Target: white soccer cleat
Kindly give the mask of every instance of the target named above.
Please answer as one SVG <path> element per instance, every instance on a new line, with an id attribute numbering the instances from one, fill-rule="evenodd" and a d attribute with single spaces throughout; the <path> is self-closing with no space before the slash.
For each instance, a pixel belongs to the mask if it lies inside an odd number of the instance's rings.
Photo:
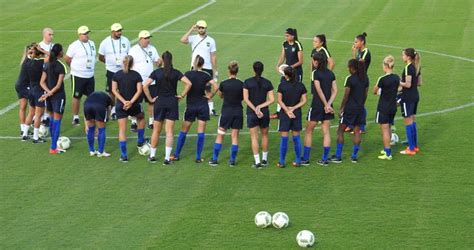
<path id="1" fill-rule="evenodd" d="M 111 154 L 104 151 L 105 152 L 101 153 L 97 152 L 97 157 L 101 158 L 102 157 L 110 157 L 111 155 Z"/>

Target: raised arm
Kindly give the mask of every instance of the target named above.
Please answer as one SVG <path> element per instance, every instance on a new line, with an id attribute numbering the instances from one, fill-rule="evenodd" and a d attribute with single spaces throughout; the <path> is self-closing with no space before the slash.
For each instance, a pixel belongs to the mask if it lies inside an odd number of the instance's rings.
<path id="1" fill-rule="evenodd" d="M 196 25 L 194 25 L 181 37 L 180 42 L 184 44 L 188 44 L 189 42 L 189 40 L 188 39 L 192 32 L 196 30 Z"/>

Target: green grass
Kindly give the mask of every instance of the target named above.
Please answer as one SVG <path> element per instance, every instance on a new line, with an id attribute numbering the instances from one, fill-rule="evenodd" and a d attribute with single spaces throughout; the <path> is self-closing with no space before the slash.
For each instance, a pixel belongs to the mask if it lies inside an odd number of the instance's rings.
<path id="1" fill-rule="evenodd" d="M 108 139 L 106 148 L 113 156 L 108 159 L 89 158 L 85 139 L 73 140 L 73 146 L 65 155 L 51 156 L 47 154 L 48 145 L 35 145 L 14 139 L 0 139 L 0 248 L 244 248 L 264 248 L 281 249 L 296 248 L 295 236 L 299 230 L 308 229 L 316 234 L 318 248 L 416 248 L 469 249 L 474 247 L 473 233 L 474 211 L 472 144 L 473 106 L 460 110 L 417 118 L 422 152 L 413 158 L 396 154 L 390 163 L 375 159 L 382 146 L 379 129 L 372 123 L 363 139 L 359 164 L 354 165 L 347 161 L 351 148 L 348 136 L 342 164 L 326 168 L 314 167 L 276 169 L 279 139 L 276 133 L 271 134 L 270 159 L 272 165 L 261 171 L 253 171 L 249 135 L 241 135 L 237 168 L 226 167 L 229 149 L 229 138 L 225 139 L 219 168 L 193 164 L 196 137 L 188 137 L 181 160 L 171 167 L 150 164 L 134 150 L 134 139 L 129 139 L 130 163 L 118 163 L 119 152 L 117 139 Z M 420 113 L 432 112 L 474 102 L 470 84 L 473 77 L 474 39 L 473 1 L 313 1 L 305 0 L 292 4 L 282 1 L 238 1 L 219 0 L 214 4 L 155 33 L 152 41 L 160 52 L 170 50 L 174 55 L 175 67 L 184 71 L 189 67 L 190 48 L 179 43 L 179 37 L 198 19 L 207 19 L 210 32 L 217 42 L 220 77 L 224 77 L 227 62 L 236 58 L 241 64 L 240 79 L 251 76 L 251 63 L 258 59 L 266 64 L 265 75 L 277 86 L 278 77 L 273 69 L 279 54 L 284 30 L 288 27 L 297 27 L 305 52 L 305 83 L 309 84 L 309 53 L 314 33 L 325 33 L 329 39 L 329 48 L 336 61 L 335 72 L 340 91 L 347 72 L 346 61 L 351 56 L 350 43 L 355 35 L 365 30 L 368 34 L 368 46 L 372 53 L 372 64 L 369 71 L 372 86 L 382 72 L 379 65 L 384 55 L 391 54 L 396 57 L 396 73 L 402 72 L 401 49 L 373 45 L 376 44 L 414 48 L 472 59 L 468 61 L 422 52 L 424 85 L 421 89 Z M 76 38 L 75 31 L 79 25 L 87 24 L 93 31 L 91 38 L 98 45 L 105 36 L 111 23 L 120 21 L 125 28 L 125 36 L 133 40 L 141 29 L 152 29 L 205 3 L 201 1 L 157 1 L 137 4 L 121 1 L 118 5 L 88 1 L 65 2 L 59 1 L 44 1 L 39 5 L 34 1 L 12 2 L 0 1 L 0 51 L 2 55 L 0 81 L 0 109 L 16 101 L 14 86 L 18 72 L 22 46 L 41 39 L 41 29 L 48 25 L 55 29 L 55 41 L 66 46 Z M 253 223 L 253 216 L 261 210 L 286 212 L 290 218 L 290 226 L 283 230 L 257 228 Z M 0 136 L 18 136 L 17 113 L 15 109 L 0 116 Z M 69 98 L 61 134 L 71 137 L 84 137 L 83 129 L 70 126 L 70 102 Z M 313 164 L 321 155 L 321 136 L 318 129 L 314 135 Z M 105 73 L 102 63 L 96 66 L 97 89 L 104 89 Z M 368 100 L 369 120 L 373 120 L 377 98 L 371 95 Z M 204 155 L 207 160 L 211 155 L 214 136 L 207 136 Z M 117 124 L 110 122 L 107 132 L 110 137 L 117 137 Z M 215 134 L 217 121 L 214 117 L 208 124 L 207 134 Z M 402 122 L 397 120 L 398 134 L 405 138 Z M 290 141 L 288 161 L 294 159 Z M 160 140 L 158 156 L 163 154 L 164 146 Z M 269 37 L 228 33 L 265 34 Z M 393 151 L 399 151 L 403 146 L 397 145 Z M 220 107 L 221 101 L 216 99 L 216 106 Z"/>

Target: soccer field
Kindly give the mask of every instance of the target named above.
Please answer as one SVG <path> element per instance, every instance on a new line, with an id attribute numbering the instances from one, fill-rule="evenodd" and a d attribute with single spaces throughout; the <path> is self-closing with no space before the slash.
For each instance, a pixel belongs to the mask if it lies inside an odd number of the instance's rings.
<path id="1" fill-rule="evenodd" d="M 316 234 L 316 248 L 344 249 L 405 248 L 474 249 L 474 210 L 473 129 L 474 101 L 469 85 L 474 77 L 474 2 L 470 0 L 447 1 L 409 0 L 380 1 L 372 0 L 351 1 L 347 0 L 253 1 L 248 0 L 184 1 L 120 1 L 116 3 L 89 1 L 0 1 L 0 52 L 2 56 L 0 84 L 0 249 L 114 248 L 285 249 L 297 248 L 295 235 L 304 228 Z M 65 81 L 68 100 L 60 134 L 72 138 L 72 148 L 62 155 L 48 155 L 49 142 L 41 145 L 20 141 L 15 86 L 23 47 L 33 41 L 41 41 L 41 30 L 45 27 L 54 28 L 54 42 L 65 46 L 77 39 L 76 28 L 86 24 L 92 31 L 90 38 L 98 45 L 108 34 L 111 23 L 120 22 L 124 28 L 124 35 L 134 42 L 141 29 L 153 31 L 152 43 L 161 54 L 168 49 L 174 56 L 174 67 L 184 72 L 189 68 L 191 48 L 179 42 L 180 37 L 199 19 L 207 20 L 209 33 L 216 41 L 220 80 L 225 79 L 227 62 L 234 59 L 240 62 L 239 79 L 252 77 L 252 63 L 260 59 L 266 66 L 264 74 L 277 88 L 279 77 L 274 70 L 287 27 L 297 28 L 304 51 L 304 82 L 308 89 L 310 84 L 309 59 L 313 35 L 324 33 L 328 38 L 328 47 L 336 63 L 335 73 L 339 91 L 334 107 L 339 107 L 353 40 L 358 33 L 367 32 L 367 46 L 373 55 L 369 73 L 371 90 L 377 78 L 382 75 L 381 61 L 389 53 L 396 57 L 395 73 L 402 73 L 401 49 L 414 46 L 422 55 L 423 75 L 417 119 L 421 152 L 415 156 L 400 155 L 403 145 L 395 145 L 393 161 L 381 161 L 376 158 L 383 146 L 378 125 L 373 123 L 378 97 L 370 94 L 367 101 L 369 125 L 363 137 L 358 164 L 350 163 L 351 139 L 347 134 L 342 164 L 322 168 L 315 164 L 322 154 L 322 137 L 318 128 L 314 133 L 310 167 L 277 169 L 279 138 L 276 120 L 271 123 L 269 166 L 262 170 L 251 169 L 253 160 L 248 129 L 241 130 L 236 168 L 229 168 L 230 136 L 225 138 L 218 168 L 194 163 L 196 137 L 188 137 L 179 161 L 168 167 L 150 163 L 135 150 L 135 133 L 128 132 L 129 163 L 120 163 L 117 122 L 108 122 L 106 151 L 113 155 L 109 158 L 89 157 L 83 128 L 71 126 L 70 80 Z M 257 228 L 254 223 L 254 215 L 261 210 L 286 212 L 291 220 L 287 229 Z M 203 157 L 207 160 L 211 157 L 218 120 L 212 117 L 208 125 Z M 105 88 L 105 66 L 98 62 L 95 73 L 97 91 Z M 405 130 L 398 110 L 396 125 L 401 139 L 405 139 Z M 157 154 L 160 164 L 164 153 L 164 140 L 160 140 Z M 294 159 L 293 146 L 290 140 L 286 165 Z M 335 148 L 336 128 L 332 128 L 332 153 Z M 214 98 L 220 114 L 221 100 Z M 181 124 L 179 120 L 174 128 L 177 135 Z M 196 123 L 189 133 L 195 133 Z M 302 111 L 307 113 L 309 102 Z M 185 109 L 182 101 L 179 112 Z"/>

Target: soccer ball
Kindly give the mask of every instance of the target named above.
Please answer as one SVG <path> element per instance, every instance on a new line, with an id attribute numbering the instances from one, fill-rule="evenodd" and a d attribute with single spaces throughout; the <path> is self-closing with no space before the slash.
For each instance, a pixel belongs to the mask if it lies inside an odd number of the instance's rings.
<path id="1" fill-rule="evenodd" d="M 149 144 L 147 143 L 146 142 L 143 146 L 139 147 L 138 146 L 138 151 L 140 155 L 144 156 L 148 156 L 150 153 L 151 149 Z"/>
<path id="2" fill-rule="evenodd" d="M 57 143 L 57 148 L 62 150 L 66 150 L 70 148 L 71 144 L 71 142 L 69 138 L 64 136 L 62 136 L 58 138 Z"/>
<path id="3" fill-rule="evenodd" d="M 44 139 L 44 138 L 48 137 L 49 133 L 49 127 L 43 126 L 45 125 L 40 125 L 38 134 L 40 138 Z"/>
<path id="4" fill-rule="evenodd" d="M 391 144 L 394 145 L 399 142 L 399 137 L 396 133 L 392 133 L 391 140 Z"/>
<path id="5" fill-rule="evenodd" d="M 259 211 L 255 216 L 255 222 L 256 226 L 260 228 L 265 228 L 272 224 L 272 219 L 271 214 L 265 211 Z"/>
<path id="6" fill-rule="evenodd" d="M 297 242 L 300 247 L 312 247 L 315 242 L 315 238 L 314 234 L 310 231 L 306 230 L 302 230 L 297 234 L 296 239 Z"/>
<path id="7" fill-rule="evenodd" d="M 272 224 L 275 228 L 280 229 L 287 227 L 289 223 L 289 218 L 287 214 L 283 212 L 278 212 L 274 214 L 272 218 Z"/>
<path id="8" fill-rule="evenodd" d="M 278 70 L 282 77 L 283 76 L 286 75 L 284 73 L 284 69 L 290 66 L 286 65 L 288 64 L 283 64 L 279 66 Z"/>

